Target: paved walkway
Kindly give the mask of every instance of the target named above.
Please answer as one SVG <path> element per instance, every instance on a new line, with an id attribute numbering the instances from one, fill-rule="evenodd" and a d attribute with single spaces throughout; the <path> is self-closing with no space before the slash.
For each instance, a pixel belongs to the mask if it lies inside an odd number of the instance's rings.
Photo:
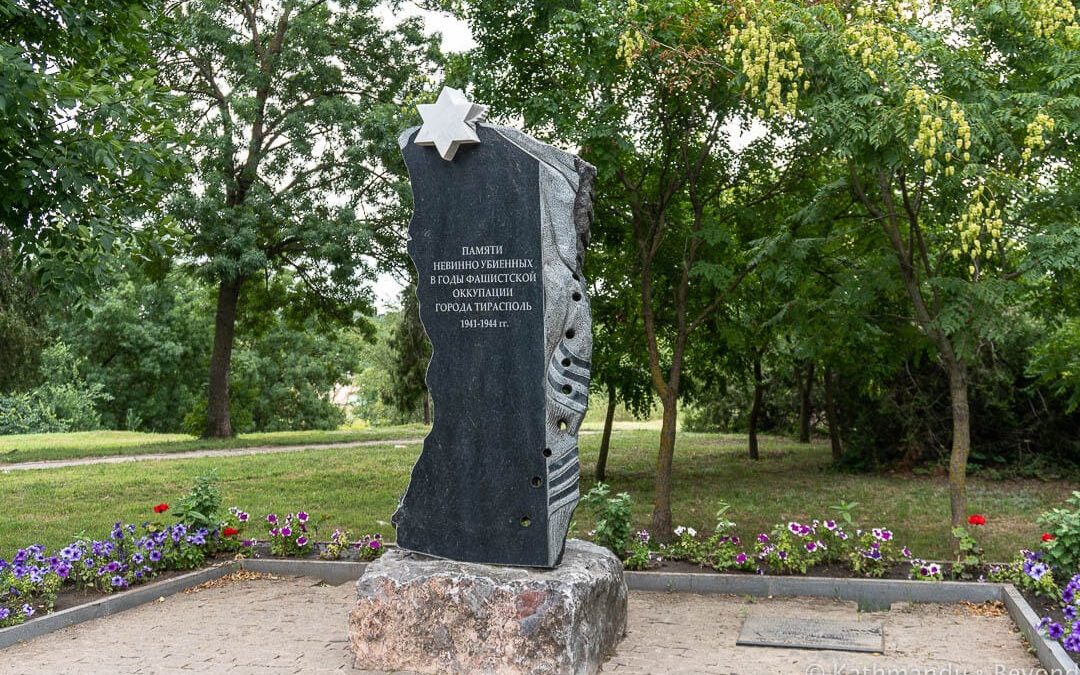
<path id="1" fill-rule="evenodd" d="M 114 464 L 130 462 L 255 455 L 274 454 L 326 449 L 405 445 L 416 445 L 423 442 L 423 438 L 412 438 L 346 442 L 327 444 L 264 446 L 165 453 L 117 455 L 71 459 L 0 464 L 0 473 L 11 471 L 48 469 L 99 464 Z"/>
<path id="2" fill-rule="evenodd" d="M 766 675 L 789 674 L 818 675 L 884 673 L 891 675 L 938 674 L 1034 674 L 1039 668 L 1003 610 L 945 605 L 894 605 L 892 611 L 858 616 L 854 604 L 824 599 L 752 599 L 735 597 L 631 592 L 629 634 L 603 669 L 606 673 L 681 675 L 690 673 Z M 252 674 L 350 672 L 352 664 L 345 635 L 347 616 L 355 597 L 352 583 L 334 587 L 305 578 L 212 581 L 211 587 L 169 597 L 115 616 L 88 622 L 0 651 L 0 675 L 62 673 L 248 673 Z M 883 620 L 887 647 L 884 655 L 734 646 L 743 617 L 753 608 L 781 616 Z"/>

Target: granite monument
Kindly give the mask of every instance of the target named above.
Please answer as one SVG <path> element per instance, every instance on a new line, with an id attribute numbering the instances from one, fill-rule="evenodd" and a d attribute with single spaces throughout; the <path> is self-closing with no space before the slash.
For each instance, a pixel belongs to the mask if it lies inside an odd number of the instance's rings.
<path id="1" fill-rule="evenodd" d="M 590 310 L 582 267 L 591 222 L 594 167 L 574 156 L 510 128 L 484 123 L 484 107 L 468 102 L 461 92 L 445 87 L 435 104 L 419 106 L 424 125 L 404 132 L 399 140 L 412 185 L 415 209 L 409 230 L 408 252 L 415 266 L 421 319 L 434 348 L 426 379 L 434 406 L 434 422 L 393 519 L 400 548 L 458 561 L 550 568 L 559 564 L 569 523 L 579 498 L 578 429 L 587 407 L 592 343 Z"/>

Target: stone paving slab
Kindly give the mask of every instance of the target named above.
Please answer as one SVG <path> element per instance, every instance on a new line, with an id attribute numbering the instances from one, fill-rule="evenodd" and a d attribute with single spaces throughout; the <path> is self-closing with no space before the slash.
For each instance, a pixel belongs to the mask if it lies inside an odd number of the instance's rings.
<path id="1" fill-rule="evenodd" d="M 916 673 L 1033 674 L 1040 670 L 1005 612 L 975 611 L 962 605 L 894 605 L 892 611 L 858 614 L 854 603 L 816 598 L 761 599 L 726 596 L 630 592 L 629 634 L 602 671 L 606 673 L 682 675 L 691 673 L 765 675 L 788 673 L 810 675 L 881 673 L 912 675 Z M 356 594 L 352 582 L 334 587 L 309 578 L 284 578 L 214 583 L 212 587 L 179 594 L 120 614 L 80 624 L 0 651 L 0 675 L 68 673 L 249 673 L 253 674 L 354 672 L 374 675 L 374 671 L 353 671 L 346 639 L 347 618 Z M 885 625 L 885 654 L 868 654 L 734 646 L 741 624 L 751 610 L 786 617 L 879 621 Z"/>

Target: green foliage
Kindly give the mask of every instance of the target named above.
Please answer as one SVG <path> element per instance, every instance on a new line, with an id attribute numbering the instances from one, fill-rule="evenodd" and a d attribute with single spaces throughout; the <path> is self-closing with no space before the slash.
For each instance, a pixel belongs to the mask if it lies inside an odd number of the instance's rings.
<path id="1" fill-rule="evenodd" d="M 957 542 L 958 556 L 952 568 L 952 573 L 954 577 L 962 579 L 971 579 L 976 571 L 982 563 L 983 548 L 969 531 L 963 527 L 954 527 L 952 533 L 954 538 Z"/>
<path id="2" fill-rule="evenodd" d="M 208 472 L 197 476 L 191 489 L 174 507 L 174 516 L 190 528 L 204 527 L 210 530 L 216 529 L 222 520 L 222 514 L 221 509 L 222 499 L 217 471 L 212 469 Z"/>
<path id="3" fill-rule="evenodd" d="M 38 584 L 32 581 L 30 575 L 24 574 L 17 578 L 10 567 L 0 571 L 0 587 L 6 590 L 0 596 L 0 609 L 8 610 L 0 613 L 5 615 L 0 621 L 0 629 L 21 624 L 36 614 L 53 611 L 63 580 L 53 571 L 45 571 L 42 581 Z M 26 607 L 29 607 L 32 614 L 27 615 Z"/>
<path id="4" fill-rule="evenodd" d="M 1021 591 L 1029 592 L 1056 602 L 1060 600 L 1061 591 L 1055 580 L 1054 574 L 1048 572 L 1038 575 L 1038 580 L 1028 572 L 1037 561 L 1031 552 L 1021 551 L 1015 559 L 1005 565 L 992 567 L 987 576 L 988 581 L 999 583 L 1011 583 Z"/>
<path id="5" fill-rule="evenodd" d="M 1080 491 L 1074 491 L 1070 498 L 1066 500 L 1066 505 L 1073 508 L 1056 508 L 1044 513 L 1039 517 L 1038 522 L 1049 533 L 1055 536 L 1050 542 L 1044 542 L 1043 549 L 1047 560 L 1053 567 L 1066 575 L 1070 575 L 1080 569 Z"/>
<path id="6" fill-rule="evenodd" d="M 40 373 L 43 384 L 24 394 L 0 395 L 0 434 L 50 433 L 93 430 L 99 428 L 101 420 L 95 406 L 111 398 L 100 384 L 86 382 L 79 373 L 80 360 L 65 343 L 59 342 L 42 352 Z"/>
<path id="7" fill-rule="evenodd" d="M 420 320 L 418 301 L 416 295 L 415 284 L 410 284 L 401 292 L 402 308 L 397 316 L 398 320 L 389 343 L 394 355 L 390 390 L 384 395 L 383 402 L 393 405 L 403 416 L 415 417 L 427 394 L 425 377 L 431 354 L 431 346 Z"/>
<path id="8" fill-rule="evenodd" d="M 1047 385 L 1053 393 L 1064 398 L 1067 402 L 1067 412 L 1074 413 L 1080 405 L 1080 317 L 1070 317 L 1057 326 L 1039 343 L 1035 345 L 1032 351 L 1032 358 L 1028 366 L 1028 372 Z"/>
<path id="9" fill-rule="evenodd" d="M 853 512 L 858 506 L 858 502 L 847 502 L 842 500 L 836 504 L 829 507 L 829 510 L 836 514 L 836 518 L 840 520 L 843 525 L 850 527 L 854 525 Z"/>
<path id="10" fill-rule="evenodd" d="M 651 565 L 652 561 L 652 552 L 647 542 L 637 537 L 631 539 L 630 546 L 623 559 L 623 563 L 624 569 L 633 571 L 644 570 L 648 569 Z"/>
<path id="11" fill-rule="evenodd" d="M 86 311 L 54 321 L 56 329 L 80 356 L 85 379 L 109 393 L 112 398 L 97 403 L 105 427 L 200 434 L 207 418 L 205 392 L 212 340 L 213 290 L 182 273 L 172 273 L 156 281 L 134 274 L 86 304 Z M 234 348 L 232 399 L 234 426 L 239 432 L 338 428 L 345 416 L 330 399 L 330 391 L 357 369 L 359 335 L 352 330 L 319 320 L 317 315 L 299 316 L 263 302 L 265 295 L 288 296 L 296 290 L 285 274 L 267 287 L 252 290 L 244 303 L 248 316 L 241 321 L 242 334 Z"/>
<path id="12" fill-rule="evenodd" d="M 40 366 L 40 353 L 47 341 L 44 304 L 30 274 L 18 268 L 8 240 L 0 233 L 0 393 L 30 389 L 38 380 L 38 370 Z"/>
<path id="13" fill-rule="evenodd" d="M 610 486 L 604 483 L 597 483 L 582 499 L 592 508 L 597 518 L 595 525 L 593 538 L 600 545 L 610 550 L 617 556 L 622 559 L 629 545 L 632 528 L 632 500 L 629 494 L 624 492 L 612 497 Z"/>
<path id="14" fill-rule="evenodd" d="M 395 331 L 402 321 L 399 312 L 389 312 L 373 319 L 374 333 L 370 339 L 355 344 L 355 352 L 358 363 L 352 383 L 355 389 L 350 405 L 349 414 L 353 419 L 377 426 L 383 426 L 422 421 L 421 411 L 414 406 L 405 412 L 390 402 L 395 400 L 395 392 L 399 384 L 395 382 L 395 374 L 400 363 L 400 354 L 393 349 Z"/>
<path id="15" fill-rule="evenodd" d="M 140 0 L 57 0 L 53 2 L 3 2 L 0 7 L 0 172 L 6 178 L 0 186 L 0 238 L 9 238 L 18 260 L 33 263 L 40 283 L 49 290 L 71 291 L 102 282 L 109 271 L 108 256 L 134 249 L 144 258 L 165 252 L 176 234 L 165 218 L 143 216 L 157 205 L 164 191 L 180 175 L 175 131 L 169 121 L 173 102 L 158 85 L 149 43 L 160 21 L 156 3 Z"/>

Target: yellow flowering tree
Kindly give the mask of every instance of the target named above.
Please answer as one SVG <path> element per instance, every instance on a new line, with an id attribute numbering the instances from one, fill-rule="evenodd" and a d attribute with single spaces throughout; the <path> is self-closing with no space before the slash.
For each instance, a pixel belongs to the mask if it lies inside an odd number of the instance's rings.
<path id="1" fill-rule="evenodd" d="M 843 177 L 866 226 L 859 231 L 891 250 L 911 304 L 913 322 L 933 344 L 950 384 L 952 435 L 949 471 L 952 522 L 959 526 L 966 516 L 966 470 L 970 446 L 969 390 L 972 367 L 981 351 L 1008 332 L 1008 306 L 1025 271 L 1036 265 L 1030 246 L 1041 232 L 1036 206 L 1064 188 L 1071 154 L 1075 158 L 1080 102 L 1080 38 L 1076 4 L 1069 0 L 974 1 L 886 0 L 808 3 L 769 0 L 732 9 L 728 21 L 711 24 L 713 49 L 706 55 L 733 72 L 758 116 L 771 125 L 784 126 L 845 166 Z M 711 41 L 699 31 L 688 41 L 699 44 Z M 674 44 L 669 52 L 677 56 L 685 51 Z"/>

